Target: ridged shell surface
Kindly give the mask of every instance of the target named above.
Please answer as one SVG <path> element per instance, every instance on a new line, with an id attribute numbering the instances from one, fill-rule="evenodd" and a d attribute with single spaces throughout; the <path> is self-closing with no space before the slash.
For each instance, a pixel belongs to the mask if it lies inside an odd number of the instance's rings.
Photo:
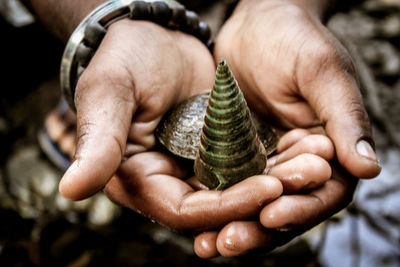
<path id="1" fill-rule="evenodd" d="M 167 113 L 159 124 L 155 131 L 155 135 L 160 143 L 166 147 L 169 151 L 178 156 L 189 159 L 195 160 L 199 146 L 201 133 L 204 123 L 204 117 L 209 97 L 208 93 L 191 97 Z"/>
<path id="2" fill-rule="evenodd" d="M 157 127 L 155 133 L 158 141 L 172 153 L 180 157 L 188 159 L 195 160 L 200 143 L 200 138 L 204 122 L 204 118 L 210 94 L 208 93 L 204 93 L 190 98 L 181 103 L 167 113 Z M 278 141 L 278 137 L 273 128 L 262 119 L 257 116 L 256 114 L 251 112 L 253 122 L 256 128 L 258 136 L 265 148 L 267 155 L 269 155 L 275 151 Z"/>
<path id="3" fill-rule="evenodd" d="M 200 144 L 194 166 L 194 171 L 198 179 L 206 186 L 213 189 L 223 189 L 232 185 L 250 176 L 262 173 L 266 166 L 266 152 L 263 145 L 257 135 L 256 129 L 252 121 L 250 111 L 241 91 L 226 62 L 222 59 L 217 68 L 214 86 L 209 99 L 204 120 L 204 124 L 200 140 Z"/>

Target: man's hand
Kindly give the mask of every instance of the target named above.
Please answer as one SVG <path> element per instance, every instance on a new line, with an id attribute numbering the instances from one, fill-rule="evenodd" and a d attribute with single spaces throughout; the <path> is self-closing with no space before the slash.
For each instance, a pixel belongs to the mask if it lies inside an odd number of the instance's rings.
<path id="1" fill-rule="evenodd" d="M 322 167 L 334 158 L 334 147 L 328 138 L 322 135 L 315 135 L 303 130 L 293 130 L 281 138 L 278 148 L 278 154 L 269 160 L 269 174 L 278 178 L 282 183 L 285 194 L 263 207 L 258 216 L 252 220 L 235 220 L 216 230 L 206 231 L 200 234 L 195 238 L 194 247 L 196 254 L 203 258 L 209 258 L 221 255 L 228 257 L 237 256 L 255 248 L 261 248 L 268 251 L 286 243 L 296 236 L 318 224 L 349 204 L 352 198 L 357 180 L 341 169 L 337 163 L 332 163 L 333 169 L 328 166 Z"/>
<path id="2" fill-rule="evenodd" d="M 282 184 L 276 177 L 261 175 L 251 177 L 223 191 L 209 190 L 199 183 L 197 179 L 192 176 L 192 166 L 186 166 L 177 161 L 173 156 L 154 151 L 135 154 L 124 162 L 116 174 L 106 186 L 105 192 L 108 197 L 118 204 L 129 208 L 175 230 L 195 230 L 210 229 L 224 225 L 234 220 L 241 220 L 258 214 L 262 207 L 279 197 L 282 193 Z"/>
<path id="3" fill-rule="evenodd" d="M 109 198 L 121 205 L 134 210 L 160 223 L 176 230 L 185 230 L 198 231 L 206 229 L 210 230 L 222 227 L 221 233 L 224 237 L 224 231 L 233 225 L 241 224 L 243 220 L 261 216 L 261 222 L 266 224 L 275 222 L 278 226 L 292 218 L 286 214 L 278 214 L 281 203 L 282 193 L 288 194 L 302 192 L 306 190 L 313 190 L 326 182 L 330 179 L 332 172 L 328 162 L 334 155 L 333 145 L 327 137 L 320 135 L 310 135 L 306 132 L 300 130 L 287 135 L 280 143 L 278 150 L 280 154 L 270 159 L 268 175 L 257 175 L 248 178 L 223 191 L 209 190 L 202 185 L 191 173 L 192 166 L 185 167 L 172 156 L 159 152 L 152 151 L 135 154 L 122 164 L 117 173 L 106 186 L 105 191 Z M 311 209 L 316 207 L 311 207 L 304 216 L 311 216 Z M 248 231 L 258 231 L 258 226 L 254 229 Z M 257 236 L 250 236 L 247 238 L 257 238 Z M 288 212 L 282 209 L 281 213 Z M 238 238 L 241 232 L 237 232 Z M 307 136 L 303 138 L 304 132 Z M 241 252 L 247 250 L 242 248 Z"/>
<path id="4" fill-rule="evenodd" d="M 111 25 L 99 48 L 78 82 L 75 98 L 75 102 L 77 110 L 77 149 L 73 163 L 60 182 L 60 192 L 68 198 L 76 200 L 87 197 L 102 189 L 113 175 L 122 162 L 123 158 L 150 149 L 155 143 L 153 131 L 164 114 L 174 105 L 193 95 L 198 94 L 212 85 L 215 69 L 212 56 L 204 45 L 194 37 L 177 31 L 172 31 L 150 22 L 123 20 Z"/>
<path id="5" fill-rule="evenodd" d="M 373 141 L 368 117 L 364 108 L 353 65 L 347 52 L 320 21 L 317 6 L 326 1 L 276 0 L 265 1 L 257 0 L 250 1 L 242 0 L 230 19 L 225 23 L 216 40 L 215 59 L 225 58 L 236 76 L 250 106 L 265 117 L 275 121 L 277 125 L 287 128 L 299 127 L 304 128 L 322 125 L 328 135 L 333 141 L 340 164 L 354 176 L 362 178 L 374 177 L 380 173 L 380 168 L 373 147 Z"/>

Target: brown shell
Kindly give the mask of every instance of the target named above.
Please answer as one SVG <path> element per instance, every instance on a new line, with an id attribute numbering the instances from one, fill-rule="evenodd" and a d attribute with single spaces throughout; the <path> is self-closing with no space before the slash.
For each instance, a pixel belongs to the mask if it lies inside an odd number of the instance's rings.
<path id="1" fill-rule="evenodd" d="M 204 118 L 207 106 L 208 105 L 209 93 L 194 96 L 183 102 L 167 113 L 156 129 L 155 134 L 159 142 L 165 146 L 169 151 L 178 156 L 188 159 L 195 160 L 197 151 L 199 147 L 202 130 L 204 123 Z M 251 113 L 258 135 L 265 148 L 267 156 L 275 151 L 279 139 L 274 129 L 262 120 L 256 115 L 256 114 Z"/>

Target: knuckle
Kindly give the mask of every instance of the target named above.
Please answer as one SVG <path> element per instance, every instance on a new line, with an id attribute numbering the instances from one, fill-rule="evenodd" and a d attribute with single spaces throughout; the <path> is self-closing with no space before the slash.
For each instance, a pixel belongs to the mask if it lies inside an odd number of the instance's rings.
<path id="1" fill-rule="evenodd" d="M 253 177 L 253 182 L 252 186 L 254 186 L 254 192 L 257 192 L 256 197 L 257 198 L 260 205 L 262 206 L 279 196 L 280 196 L 283 191 L 283 186 L 279 179 L 275 178 L 276 177 L 262 175 L 258 175 Z"/>
<path id="2" fill-rule="evenodd" d="M 90 139 L 91 135 L 90 133 L 95 126 L 95 124 L 90 122 L 80 122 L 78 125 L 77 132 L 78 134 L 76 138 L 77 148 L 79 149 L 86 141 L 86 140 Z M 79 154 L 78 152 L 77 154 Z"/>
<path id="3" fill-rule="evenodd" d="M 296 158 L 296 159 L 303 162 L 302 168 L 306 170 L 309 169 L 313 169 L 319 164 L 315 164 L 321 159 L 319 157 L 313 154 L 309 153 L 304 153 L 300 155 Z"/>
<path id="4" fill-rule="evenodd" d="M 104 70 L 100 69 L 96 66 L 91 66 L 84 70 L 82 74 L 79 78 L 77 84 L 77 91 L 80 90 L 84 89 L 89 88 L 93 85 L 96 85 L 99 81 L 99 77 L 104 77 L 103 72 L 105 72 Z"/>
<path id="5" fill-rule="evenodd" d="M 300 128 L 295 128 L 297 129 L 290 130 L 286 135 L 291 137 L 297 140 L 298 139 L 311 135 L 311 132 L 309 130 Z"/>
<path id="6" fill-rule="evenodd" d="M 279 153 L 283 151 L 292 145 L 296 143 L 300 140 L 304 138 L 306 136 L 310 135 L 311 133 L 309 130 L 297 128 L 298 129 L 291 130 L 283 135 L 280 139 L 277 148 L 277 152 Z"/>
<path id="7" fill-rule="evenodd" d="M 333 146 L 332 142 L 327 136 L 321 135 L 310 135 L 305 137 L 303 141 L 305 144 L 309 153 L 315 154 L 321 156 L 325 158 L 329 158 L 333 157 L 332 153 L 334 149 Z"/>
<path id="8" fill-rule="evenodd" d="M 319 44 L 318 49 L 318 53 L 315 54 L 316 60 L 320 62 L 321 63 L 331 62 L 335 62 L 338 58 L 337 54 L 335 50 L 332 45 L 329 42 L 323 41 Z"/>
<path id="9" fill-rule="evenodd" d="M 334 48 L 330 42 L 322 38 L 324 37 L 314 37 L 306 43 L 309 45 L 302 45 L 302 62 L 309 63 L 310 67 L 314 66 L 315 70 L 325 69 L 337 60 L 337 56 L 336 52 Z"/>
<path id="10" fill-rule="evenodd" d="M 304 172 L 306 172 L 310 171 L 316 174 L 318 174 L 318 176 L 322 176 L 322 175 L 326 170 L 330 170 L 329 164 L 325 160 L 318 156 L 310 153 L 306 153 L 301 155 L 296 159 L 302 162 L 302 168 Z"/>
<path id="11" fill-rule="evenodd" d="M 349 106 L 349 113 L 355 120 L 360 121 L 369 121 L 369 118 L 364 106 L 362 102 L 358 101 L 352 101 L 348 104 Z"/>
<path id="12" fill-rule="evenodd" d="M 100 86 L 104 87 L 104 85 L 119 88 L 132 88 L 132 76 L 128 67 L 126 64 L 119 64 L 115 62 L 112 65 L 112 62 L 105 62 L 102 64 L 97 64 L 89 65 L 89 67 L 83 71 L 82 75 L 79 78 L 77 84 L 77 91 L 82 89 L 93 88 Z"/>
<path id="13" fill-rule="evenodd" d="M 348 112 L 350 120 L 355 122 L 355 126 L 356 125 L 360 126 L 358 127 L 361 132 L 360 134 L 366 137 L 371 137 L 372 139 L 371 126 L 369 118 L 369 117 L 362 102 L 358 101 L 351 101 L 348 105 Z"/>
<path id="14" fill-rule="evenodd" d="M 303 141 L 310 152 L 313 153 L 317 152 L 321 144 L 323 145 L 324 141 L 325 141 L 323 136 L 317 135 L 308 135 L 310 136 L 306 136 Z"/>

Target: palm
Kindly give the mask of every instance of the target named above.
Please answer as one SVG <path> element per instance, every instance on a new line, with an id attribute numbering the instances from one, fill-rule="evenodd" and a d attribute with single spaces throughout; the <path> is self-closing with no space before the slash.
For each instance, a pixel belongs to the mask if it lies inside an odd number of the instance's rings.
<path id="1" fill-rule="evenodd" d="M 250 105 L 261 114 L 273 120 L 277 120 L 280 126 L 289 127 L 310 127 L 319 124 L 321 119 L 319 112 L 315 107 L 310 99 L 308 91 L 315 89 L 313 82 L 322 75 L 328 62 L 327 52 L 334 49 L 344 53 L 342 48 L 327 31 L 325 27 L 299 8 L 280 3 L 271 6 L 266 3 L 268 10 L 260 8 L 248 12 L 253 16 L 247 16 L 241 24 L 237 21 L 243 18 L 243 14 L 239 13 L 233 15 L 231 19 L 225 24 L 218 37 L 216 45 L 216 57 L 225 57 L 229 60 Z M 332 60 L 329 64 L 336 63 Z M 349 60 L 349 66 L 351 70 L 351 64 Z"/>
<path id="2" fill-rule="evenodd" d="M 214 228 L 225 224 L 235 219 L 244 219 L 248 217 L 257 215 L 261 208 L 260 203 L 266 204 L 280 196 L 282 189 L 281 183 L 275 177 L 259 176 L 254 176 L 224 191 L 206 190 L 195 177 L 191 177 L 190 166 L 184 166 L 170 156 L 160 152 L 150 151 L 134 155 L 124 162 L 118 172 L 107 185 L 105 191 L 109 198 L 121 205 L 128 207 L 163 224 L 177 230 L 197 230 Z"/>
<path id="3" fill-rule="evenodd" d="M 162 116 L 174 105 L 190 96 L 208 88 L 212 85 L 214 73 L 214 66 L 211 54 L 202 43 L 193 37 L 176 31 L 170 31 L 150 22 L 123 20 L 110 26 L 108 31 L 92 60 L 78 81 L 75 100 L 77 111 L 77 128 L 78 134 L 77 149 L 72 166 L 68 170 L 61 181 L 60 190 L 66 196 L 73 199 L 84 198 L 102 189 L 118 168 L 123 158 L 147 150 L 155 145 L 154 130 Z"/>

